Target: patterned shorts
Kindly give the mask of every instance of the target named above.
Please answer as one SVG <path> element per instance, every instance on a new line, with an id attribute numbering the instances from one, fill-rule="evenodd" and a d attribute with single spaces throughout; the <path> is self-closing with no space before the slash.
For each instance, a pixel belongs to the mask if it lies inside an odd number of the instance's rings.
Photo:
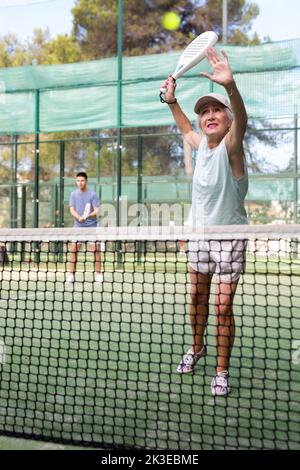
<path id="1" fill-rule="evenodd" d="M 217 277 L 217 282 L 226 283 L 236 282 L 245 269 L 246 257 L 247 240 L 214 240 L 202 241 L 190 241 L 188 254 L 189 266 L 195 271 L 205 274 L 211 274 L 216 273 Z"/>

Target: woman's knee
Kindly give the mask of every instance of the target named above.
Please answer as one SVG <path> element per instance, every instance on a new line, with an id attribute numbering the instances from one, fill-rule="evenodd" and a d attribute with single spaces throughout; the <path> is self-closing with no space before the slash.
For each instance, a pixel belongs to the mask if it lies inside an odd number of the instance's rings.
<path id="1" fill-rule="evenodd" d="M 233 315 L 233 311 L 232 304 L 215 304 L 215 314 L 224 317 L 229 317 Z"/>
<path id="2" fill-rule="evenodd" d="M 191 304 L 194 305 L 208 305 L 209 299 L 208 295 L 206 294 L 200 294 L 200 293 L 196 291 L 190 293 Z"/>

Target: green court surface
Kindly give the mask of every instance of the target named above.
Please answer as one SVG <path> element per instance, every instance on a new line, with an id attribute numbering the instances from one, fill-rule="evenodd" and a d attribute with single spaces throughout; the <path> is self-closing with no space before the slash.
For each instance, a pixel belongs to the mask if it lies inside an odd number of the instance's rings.
<path id="1" fill-rule="evenodd" d="M 46 442 L 39 440 L 24 439 L 17 437 L 12 437 L 0 436 L 0 451 L 16 451 L 20 450 L 24 451 L 39 450 L 43 450 L 47 451 L 52 450 L 56 451 L 59 450 L 95 450 L 95 447 L 85 447 L 66 445 L 62 444 L 58 444 L 51 442 Z"/>
<path id="2" fill-rule="evenodd" d="M 123 269 L 114 269 L 110 259 L 106 265 L 103 285 L 94 284 L 91 272 L 78 271 L 74 285 L 65 286 L 63 265 L 57 264 L 54 269 L 41 263 L 38 270 L 4 270 L 0 272 L 1 296 L 0 338 L 5 344 L 5 357 L 1 366 L 0 397 L 0 431 L 79 444 L 183 450 L 224 449 L 300 449 L 299 365 L 293 358 L 293 342 L 300 339 L 300 277 L 299 262 L 286 262 L 278 275 L 278 263 L 261 258 L 258 265 L 249 257 L 248 268 L 240 283 L 235 299 L 236 339 L 231 361 L 231 393 L 227 398 L 211 396 L 210 385 L 216 363 L 213 304 L 211 310 L 207 334 L 208 356 L 202 360 L 193 375 L 179 375 L 176 371 L 178 363 L 191 342 L 188 313 L 189 287 L 185 259 L 175 264 L 173 254 L 168 260 L 156 258 L 154 273 L 153 255 L 133 271 L 131 262 Z M 13 439 L 2 437 L 3 447 Z M 53 444 L 33 443 L 41 448 Z M 26 448 L 28 441 L 21 441 Z"/>

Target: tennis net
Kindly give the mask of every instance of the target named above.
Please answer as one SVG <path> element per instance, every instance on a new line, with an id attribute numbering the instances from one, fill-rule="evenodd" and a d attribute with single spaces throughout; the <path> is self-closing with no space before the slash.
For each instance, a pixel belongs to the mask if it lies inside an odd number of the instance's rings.
<path id="1" fill-rule="evenodd" d="M 207 227 L 201 234 L 185 229 L 124 228 L 105 229 L 0 229 L 0 236 L 0 433 L 27 437 L 103 447 L 190 450 L 213 449 L 300 449 L 300 266 L 300 225 Z M 247 241 L 246 262 L 242 256 L 245 247 L 235 249 L 242 272 L 233 302 L 236 332 L 229 367 L 230 393 L 226 396 L 212 396 L 211 385 L 217 363 L 215 293 L 218 282 L 227 284 L 234 281 L 231 269 L 223 258 L 234 240 Z M 178 373 L 177 367 L 192 343 L 190 312 L 194 284 L 188 270 L 189 263 L 205 263 L 207 258 L 199 258 L 198 240 L 218 256 L 219 251 L 222 269 L 213 276 L 210 296 L 207 302 L 210 313 L 204 336 L 208 354 L 199 360 L 192 373 Z M 196 289 L 198 305 L 202 303 L 203 292 Z"/>

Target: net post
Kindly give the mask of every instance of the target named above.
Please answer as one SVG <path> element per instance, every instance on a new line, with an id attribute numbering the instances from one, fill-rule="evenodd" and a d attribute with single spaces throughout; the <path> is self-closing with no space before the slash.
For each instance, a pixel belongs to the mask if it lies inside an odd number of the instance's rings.
<path id="1" fill-rule="evenodd" d="M 118 0 L 118 68 L 117 93 L 117 151 L 118 159 L 117 166 L 118 164 L 117 179 L 117 226 L 121 226 L 121 206 L 122 184 L 122 64 L 123 66 L 122 57 L 122 46 L 123 24 L 123 0 Z M 122 264 L 122 246 L 121 242 L 117 242 L 117 264 L 119 268 Z"/>
<path id="2" fill-rule="evenodd" d="M 35 138 L 34 145 L 35 165 L 34 188 L 33 211 L 33 224 L 34 228 L 39 228 L 39 165 L 40 143 L 40 138 L 39 134 L 40 130 L 40 91 L 38 88 L 35 92 Z M 34 261 L 38 263 L 40 259 L 39 252 L 40 249 L 38 241 L 34 245 Z"/>
<path id="3" fill-rule="evenodd" d="M 297 224 L 298 222 L 298 207 L 299 209 L 298 199 L 299 195 L 298 194 L 298 116 L 297 112 L 294 116 L 294 189 L 293 194 L 294 198 L 293 205 L 293 215 L 294 223 Z M 292 242 L 292 246 L 293 258 L 298 258 L 298 254 L 299 240 L 293 238 Z"/>
<path id="4" fill-rule="evenodd" d="M 138 164 L 137 189 L 137 200 L 138 206 L 139 208 L 141 203 L 142 205 L 142 181 L 143 173 L 142 175 L 143 167 L 142 169 L 143 155 L 143 137 L 139 134 L 137 143 L 138 145 L 138 150 L 137 154 Z M 137 246 L 137 259 L 138 265 L 140 265 L 142 261 L 143 243 L 144 242 L 138 241 Z M 139 211 L 138 220 L 138 224 L 139 228 L 141 226 L 143 222 L 141 218 L 142 216 L 140 209 Z"/>
<path id="5" fill-rule="evenodd" d="M 59 185 L 59 218 L 58 222 L 60 227 L 64 227 L 64 182 L 65 160 L 65 141 L 61 140 L 63 141 L 60 141 L 60 162 Z M 58 243 L 59 262 L 63 262 L 63 243 Z"/>
<path id="6" fill-rule="evenodd" d="M 26 195 L 27 197 L 26 185 L 22 185 L 21 190 L 21 195 L 22 193 L 21 200 L 21 228 L 26 228 Z M 20 262 L 23 262 L 25 259 L 25 242 L 21 242 L 21 251 Z"/>
<path id="7" fill-rule="evenodd" d="M 59 184 L 55 184 L 53 188 L 53 192 L 54 210 L 54 227 L 58 227 L 59 225 Z M 54 257 L 55 262 L 57 259 L 58 250 L 59 242 L 52 242 L 54 243 L 50 243 L 50 248 L 51 246 L 50 252 L 52 252 Z"/>
<path id="8" fill-rule="evenodd" d="M 101 163 L 100 159 L 101 145 L 100 137 L 98 135 L 96 147 L 97 161 L 97 184 L 99 190 L 100 181 Z"/>
<path id="9" fill-rule="evenodd" d="M 12 149 L 11 158 L 11 174 L 10 197 L 10 224 L 11 228 L 17 228 L 18 201 L 17 182 L 17 166 L 18 136 L 13 134 L 11 141 L 11 151 Z M 10 245 L 10 250 L 15 253 L 17 245 L 13 241 Z"/>
<path id="10" fill-rule="evenodd" d="M 11 228 L 17 228 L 17 208 L 18 210 L 17 201 L 17 167 L 18 145 L 18 136 L 13 134 L 12 139 L 12 148 L 11 171 L 11 201 L 10 199 L 11 207 L 11 219 L 10 224 Z"/>
<path id="11" fill-rule="evenodd" d="M 64 227 L 64 180 L 65 158 L 65 142 L 61 140 L 60 145 L 60 163 L 59 184 L 60 191 L 59 198 L 59 225 L 60 227 Z"/>
<path id="12" fill-rule="evenodd" d="M 59 184 L 55 183 L 53 187 L 52 185 L 52 195 L 53 193 L 52 200 L 52 205 L 53 223 L 54 227 L 58 227 L 59 225 Z"/>

